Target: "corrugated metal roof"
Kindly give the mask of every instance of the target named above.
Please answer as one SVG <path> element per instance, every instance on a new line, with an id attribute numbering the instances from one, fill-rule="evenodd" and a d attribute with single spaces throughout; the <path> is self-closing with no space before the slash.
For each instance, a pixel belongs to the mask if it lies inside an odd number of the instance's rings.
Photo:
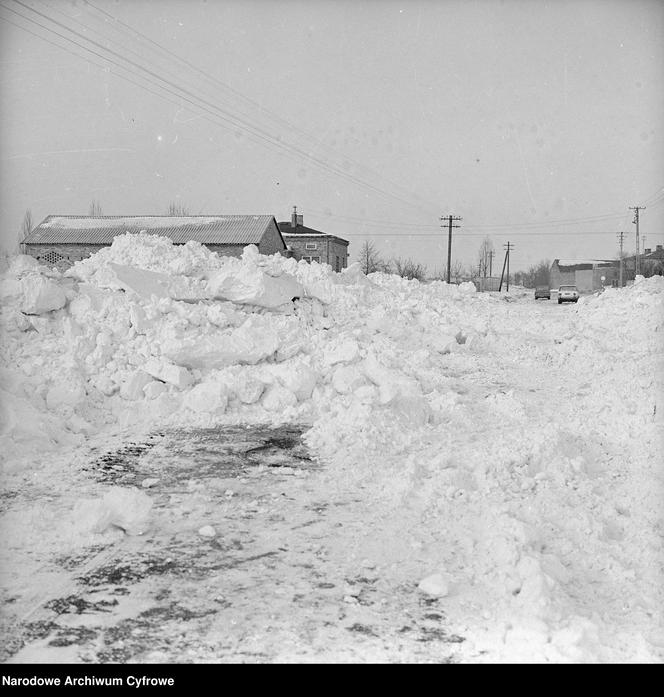
<path id="1" fill-rule="evenodd" d="M 110 245 L 114 237 L 128 232 L 133 233 L 144 232 L 168 237 L 175 243 L 185 243 L 192 240 L 205 244 L 258 244 L 274 218 L 270 215 L 221 215 L 211 216 L 48 216 L 24 240 L 24 244 L 81 244 Z"/>

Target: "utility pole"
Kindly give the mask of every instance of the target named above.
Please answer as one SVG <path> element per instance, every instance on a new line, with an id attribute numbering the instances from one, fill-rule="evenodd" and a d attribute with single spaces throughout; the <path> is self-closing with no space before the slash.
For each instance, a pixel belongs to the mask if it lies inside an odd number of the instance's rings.
<path id="1" fill-rule="evenodd" d="M 443 217 L 440 218 L 441 221 L 448 220 L 449 233 L 448 234 L 448 245 L 447 268 L 447 280 L 448 286 L 451 282 L 451 256 L 452 234 L 452 229 L 453 227 L 457 228 L 461 226 L 457 225 L 453 225 L 453 221 L 460 221 L 463 219 L 459 216 L 448 215 L 447 218 Z"/>
<path id="2" fill-rule="evenodd" d="M 509 241 L 504 247 L 506 250 L 504 262 L 503 267 L 501 274 L 501 278 L 499 286 L 499 293 L 502 288 L 503 279 L 504 277 L 506 267 L 507 269 L 507 287 L 506 289 L 509 293 L 509 261 L 510 251 L 514 249 L 514 247 Z"/>
<path id="3" fill-rule="evenodd" d="M 619 277 L 619 287 L 623 288 L 623 245 L 624 237 L 625 233 L 622 231 L 618 233 L 620 245 L 620 254 Z"/>
<path id="4" fill-rule="evenodd" d="M 635 263 L 635 276 L 640 273 L 640 264 L 639 229 L 639 211 L 645 209 L 645 206 L 637 206 L 628 208 L 635 211 L 635 216 L 633 222 L 636 226 Z"/>

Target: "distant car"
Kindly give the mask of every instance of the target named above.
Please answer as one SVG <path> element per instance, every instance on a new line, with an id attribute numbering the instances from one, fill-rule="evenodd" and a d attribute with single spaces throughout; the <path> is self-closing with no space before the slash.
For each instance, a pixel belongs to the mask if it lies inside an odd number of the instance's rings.
<path id="1" fill-rule="evenodd" d="M 572 285 L 563 285 L 559 287 L 558 294 L 558 304 L 565 302 L 578 302 L 579 296 L 576 286 Z"/>
<path id="2" fill-rule="evenodd" d="M 535 292 L 535 300 L 543 298 L 550 300 L 550 290 L 548 286 L 537 286 Z"/>

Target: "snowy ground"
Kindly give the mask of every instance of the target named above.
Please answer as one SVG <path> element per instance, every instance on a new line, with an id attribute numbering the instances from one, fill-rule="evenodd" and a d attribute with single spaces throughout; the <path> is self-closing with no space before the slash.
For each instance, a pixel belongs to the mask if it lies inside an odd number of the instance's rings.
<path id="1" fill-rule="evenodd" d="M 175 662 L 185 661 L 582 662 L 660 662 L 664 656 L 662 427 L 664 423 L 664 281 L 657 277 L 561 306 L 518 288 L 507 294 L 476 294 L 471 287 L 421 284 L 378 274 L 365 278 L 355 268 L 336 275 L 329 268 L 246 252 L 242 260 L 222 259 L 193 243 L 175 249 L 166 239 L 127 235 L 63 276 L 36 268 L 25 258 L 17 259 L 2 280 L 2 444 L 4 453 L 0 559 L 4 661 Z"/>

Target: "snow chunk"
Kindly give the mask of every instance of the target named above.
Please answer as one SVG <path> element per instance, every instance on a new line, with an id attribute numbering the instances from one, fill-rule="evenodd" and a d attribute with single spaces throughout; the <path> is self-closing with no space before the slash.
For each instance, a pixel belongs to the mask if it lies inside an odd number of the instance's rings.
<path id="1" fill-rule="evenodd" d="M 360 350 L 357 341 L 353 339 L 346 339 L 341 342 L 327 349 L 324 356 L 324 362 L 328 365 L 333 365 L 337 363 L 351 363 L 360 358 Z"/>
<path id="2" fill-rule="evenodd" d="M 141 297 L 148 298 L 154 297 L 161 298 L 169 298 L 170 294 L 168 289 L 169 283 L 169 276 L 163 274 L 113 263 L 109 263 L 108 267 L 113 271 L 115 283 L 111 284 L 114 287 L 129 291 Z"/>
<path id="3" fill-rule="evenodd" d="M 384 366 L 377 360 L 376 356 L 372 353 L 365 360 L 362 365 L 365 375 L 378 387 L 380 403 L 385 405 L 396 401 L 399 397 L 406 396 L 421 395 L 422 393 L 418 381 L 396 370 L 391 369 Z"/>
<path id="4" fill-rule="evenodd" d="M 59 382 L 49 389 L 46 395 L 46 405 L 51 410 L 57 410 L 63 406 L 76 407 L 85 395 L 85 391 L 83 387 L 75 382 L 67 381 L 69 382 Z"/>
<path id="5" fill-rule="evenodd" d="M 278 334 L 259 317 L 249 317 L 243 325 L 229 333 L 216 333 L 205 336 L 195 335 L 188 338 L 179 339 L 175 338 L 164 341 L 162 348 L 162 354 L 177 364 L 192 368 L 216 369 L 236 364 L 255 364 L 267 358 L 276 352 L 281 344 Z"/>
<path id="6" fill-rule="evenodd" d="M 127 535 L 139 535 L 145 533 L 149 526 L 149 519 L 153 503 L 150 497 L 135 487 L 112 487 L 101 499 L 85 500 L 79 501 L 74 508 L 73 514 L 74 524 L 77 528 L 90 530 L 97 533 L 102 533 L 112 526 L 122 529 Z"/>
<path id="7" fill-rule="evenodd" d="M 362 372 L 357 368 L 353 366 L 341 366 L 336 369 L 332 375 L 332 385 L 339 394 L 348 394 L 367 384 L 366 380 Z"/>
<path id="8" fill-rule="evenodd" d="M 270 371 L 288 390 L 294 394 L 299 401 L 305 401 L 310 398 L 318 379 L 318 375 L 308 364 L 300 360 L 287 364 L 271 367 Z"/>
<path id="9" fill-rule="evenodd" d="M 265 390 L 266 386 L 264 382 L 250 375 L 246 375 L 239 378 L 235 387 L 235 391 L 239 400 L 245 404 L 252 404 L 258 401 Z"/>
<path id="10" fill-rule="evenodd" d="M 447 582 L 443 575 L 439 573 L 435 573 L 423 579 L 418 585 L 419 590 L 428 595 L 438 597 L 443 597 L 449 595 L 449 587 Z"/>
<path id="11" fill-rule="evenodd" d="M 186 396 L 184 402 L 185 406 L 197 412 L 204 413 L 213 413 L 218 414 L 224 412 L 228 403 L 228 388 L 225 384 L 214 381 L 208 381 L 195 386 Z"/>
<path id="12" fill-rule="evenodd" d="M 67 297 L 63 289 L 54 281 L 41 275 L 31 274 L 20 279 L 20 289 L 22 296 L 21 311 L 30 315 L 38 315 L 62 308 L 67 304 Z"/>
<path id="13" fill-rule="evenodd" d="M 174 385 L 180 389 L 186 388 L 193 383 L 193 377 L 188 369 L 156 358 L 152 358 L 147 361 L 143 367 L 143 370 L 157 379 Z"/>
<path id="14" fill-rule="evenodd" d="M 294 298 L 303 296 L 304 290 L 294 277 L 285 273 L 277 277 L 268 275 L 258 268 L 247 266 L 241 266 L 234 268 L 225 268 L 214 273 L 208 280 L 208 290 L 213 298 L 227 300 L 240 304 L 254 305 L 271 309 L 277 308 L 289 302 Z"/>
<path id="15" fill-rule="evenodd" d="M 474 283 L 470 281 L 466 281 L 459 284 L 457 288 L 460 294 L 465 295 L 471 295 L 476 293 L 477 289 Z"/>
<path id="16" fill-rule="evenodd" d="M 158 380 L 153 380 L 144 387 L 143 390 L 145 397 L 150 400 L 155 399 L 168 390 L 167 386 L 162 382 Z"/>
<path id="17" fill-rule="evenodd" d="M 262 404 L 265 409 L 271 412 L 280 412 L 284 411 L 288 408 L 296 406 L 298 401 L 296 395 L 288 389 L 278 384 L 273 384 L 266 391 L 262 399 Z"/>
<path id="18" fill-rule="evenodd" d="M 120 396 L 125 399 L 130 400 L 135 400 L 144 397 L 144 388 L 153 381 L 152 376 L 142 370 L 137 370 L 132 372 L 126 380 L 122 384 L 120 388 Z"/>
<path id="19" fill-rule="evenodd" d="M 8 275 L 18 277 L 26 273 L 40 270 L 41 264 L 35 258 L 29 255 L 19 254 L 11 260 L 8 271 Z"/>

